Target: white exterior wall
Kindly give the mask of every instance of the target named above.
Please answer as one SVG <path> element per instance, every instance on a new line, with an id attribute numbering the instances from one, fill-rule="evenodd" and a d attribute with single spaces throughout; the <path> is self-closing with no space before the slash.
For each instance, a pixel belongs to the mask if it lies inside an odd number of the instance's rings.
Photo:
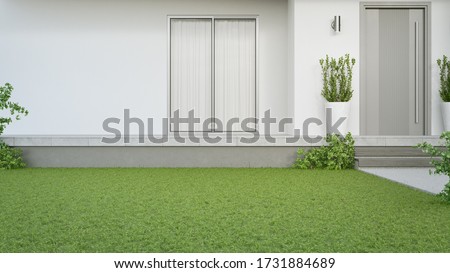
<path id="1" fill-rule="evenodd" d="M 161 119 L 168 116 L 167 57 L 167 15 L 259 15 L 259 111 L 261 116 L 264 111 L 270 108 L 275 115 L 280 117 L 293 116 L 293 108 L 289 106 L 288 92 L 287 39 L 287 1 L 257 0 L 101 0 L 80 1 L 76 0 L 0 0 L 0 84 L 10 82 L 15 88 L 13 100 L 19 102 L 30 110 L 29 116 L 7 128 L 6 135 L 103 135 L 102 123 L 105 118 L 116 117 L 123 119 L 123 109 L 131 109 L 131 115 L 142 119 L 153 118 L 157 121 L 155 133 L 161 133 Z M 137 128 L 133 127 L 131 133 L 138 133 Z"/>
<path id="2" fill-rule="evenodd" d="M 0 0 L 0 84 L 11 82 L 16 89 L 13 100 L 18 101 L 30 110 L 30 115 L 21 121 L 12 124 L 5 133 L 11 135 L 92 135 L 103 134 L 102 121 L 109 117 L 123 118 L 123 108 L 131 109 L 132 117 L 161 119 L 167 116 L 167 15 L 259 15 L 259 115 L 270 108 L 277 117 L 295 117 L 296 128 L 302 128 L 303 121 L 309 117 L 324 118 L 324 100 L 320 94 L 322 83 L 318 60 L 326 55 L 337 56 L 349 53 L 358 60 L 354 73 L 354 90 L 350 127 L 354 135 L 359 133 L 359 0 L 288 0 L 236 0 L 93 0 L 89 1 L 69 0 Z M 438 70 L 435 60 L 445 54 L 450 55 L 450 0 L 433 0 L 431 9 L 432 23 L 432 134 L 439 134 L 442 130 L 440 107 Z M 330 26 L 331 20 L 336 15 L 342 15 L 342 32 L 338 34 L 333 33 Z M 310 129 L 310 134 L 322 134 L 325 126 L 317 127 L 313 125 Z M 160 133 L 161 124 L 156 123 L 156 133 Z M 134 127 L 131 133 L 138 132 Z"/>
<path id="3" fill-rule="evenodd" d="M 302 128 L 303 121 L 309 117 L 318 117 L 323 119 L 325 115 L 324 105 L 325 101 L 320 95 L 322 84 L 320 67 L 318 60 L 327 54 L 337 57 L 349 53 L 358 60 L 354 72 L 354 96 L 351 102 L 351 111 L 349 125 L 353 134 L 359 134 L 359 62 L 360 24 L 359 20 L 360 12 L 360 0 L 291 0 L 290 6 L 294 8 L 294 50 L 295 54 L 294 77 L 295 111 L 296 128 Z M 450 0 L 433 0 L 431 8 L 431 23 L 432 31 L 431 35 L 432 67 L 432 120 L 432 135 L 440 134 L 442 130 L 442 122 L 440 107 L 438 68 L 435 60 L 441 58 L 443 54 L 450 55 Z M 330 26 L 335 15 L 341 15 L 342 31 L 337 34 L 333 32 Z M 311 134 L 324 134 L 325 126 L 319 127 L 312 125 L 310 129 Z M 369 2 L 387 2 L 383 1 L 366 1 Z M 393 1 L 397 2 L 412 2 L 410 1 Z"/>
<path id="4" fill-rule="evenodd" d="M 444 55 L 450 56 L 450 1 L 444 0 L 434 0 L 432 6 L 432 47 L 431 45 L 433 65 L 432 66 L 432 117 L 432 134 L 435 135 L 440 134 L 443 130 L 443 124 L 441 114 L 441 99 L 439 95 L 439 88 L 440 84 L 439 75 L 439 69 L 436 60 Z"/>

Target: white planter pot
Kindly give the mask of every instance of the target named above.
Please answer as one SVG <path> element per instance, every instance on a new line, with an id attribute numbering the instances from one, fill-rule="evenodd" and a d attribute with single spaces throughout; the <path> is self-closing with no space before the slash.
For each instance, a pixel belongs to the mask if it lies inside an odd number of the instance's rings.
<path id="1" fill-rule="evenodd" d="M 442 102 L 441 106 L 441 110 L 443 119 L 444 130 L 446 131 L 450 131 L 450 102 Z"/>
<path id="2" fill-rule="evenodd" d="M 345 119 L 338 128 L 339 132 L 343 135 L 347 134 L 349 132 L 348 125 L 348 121 L 350 113 L 350 102 L 326 102 L 325 106 L 326 110 L 326 113 L 331 110 L 331 115 L 331 119 L 327 119 L 327 129 L 327 133 L 331 132 L 328 132 L 328 128 L 338 123 L 338 120 L 342 118 L 346 118 Z"/>

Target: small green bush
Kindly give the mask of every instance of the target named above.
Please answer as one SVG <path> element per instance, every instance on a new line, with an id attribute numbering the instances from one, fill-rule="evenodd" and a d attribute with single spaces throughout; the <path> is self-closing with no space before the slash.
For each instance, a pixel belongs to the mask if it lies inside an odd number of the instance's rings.
<path id="1" fill-rule="evenodd" d="M 23 168 L 26 166 L 22 158 L 22 152 L 21 150 L 16 148 L 12 148 L 2 141 L 0 141 L 0 170 L 6 170 Z"/>
<path id="2" fill-rule="evenodd" d="M 326 137 L 327 145 L 317 148 L 312 149 L 306 153 L 302 148 L 298 149 L 298 157 L 293 165 L 294 168 L 301 169 L 317 169 L 338 170 L 354 168 L 355 158 L 354 140 L 350 132 L 344 137 L 334 134 Z"/>
<path id="3" fill-rule="evenodd" d="M 442 100 L 444 101 L 442 102 L 450 102 L 450 61 L 449 61 L 447 56 L 444 55 L 442 59 L 438 59 L 437 61 L 440 71 L 440 88 L 439 92 Z"/>
<path id="4" fill-rule="evenodd" d="M 321 59 L 319 60 L 322 70 L 323 83 L 322 96 L 329 102 L 348 102 L 352 97 L 353 93 L 352 84 L 353 72 L 353 68 L 356 62 L 354 58 L 350 59 L 350 55 L 348 53 L 343 57 L 338 58 L 340 59 L 331 58 L 327 55 L 325 59 Z"/>
<path id="5" fill-rule="evenodd" d="M 443 174 L 450 177 L 450 130 L 445 132 L 439 137 L 445 141 L 445 147 L 443 148 L 434 147 L 434 146 L 426 142 L 417 145 L 418 148 L 422 149 L 423 152 L 429 155 L 432 159 L 431 163 L 435 168 L 434 170 L 430 170 L 430 174 Z M 450 203 L 450 180 L 449 182 L 438 196 L 443 200 Z"/>

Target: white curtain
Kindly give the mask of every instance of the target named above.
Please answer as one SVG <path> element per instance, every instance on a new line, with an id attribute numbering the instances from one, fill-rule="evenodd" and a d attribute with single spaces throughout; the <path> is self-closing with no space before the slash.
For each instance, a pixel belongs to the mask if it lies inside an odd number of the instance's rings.
<path id="1" fill-rule="evenodd" d="M 256 21 L 253 19 L 215 19 L 215 116 L 221 120 L 225 125 L 228 120 L 232 118 L 239 118 L 241 123 L 244 118 L 255 118 L 256 100 Z M 233 126 L 233 131 L 242 131 L 240 124 Z"/>
<path id="2" fill-rule="evenodd" d="M 200 119 L 201 123 L 194 126 L 194 131 L 203 131 L 202 125 L 204 120 L 212 116 L 212 76 L 211 72 L 212 60 L 211 50 L 212 44 L 212 19 L 171 19 L 171 41 L 170 54 L 171 72 L 170 82 L 171 118 L 178 109 L 180 113 L 180 117 L 184 118 L 188 117 L 188 112 L 194 109 L 195 117 Z M 188 125 L 181 125 L 178 131 L 188 131 Z M 172 126 L 172 132 L 176 129 Z"/>

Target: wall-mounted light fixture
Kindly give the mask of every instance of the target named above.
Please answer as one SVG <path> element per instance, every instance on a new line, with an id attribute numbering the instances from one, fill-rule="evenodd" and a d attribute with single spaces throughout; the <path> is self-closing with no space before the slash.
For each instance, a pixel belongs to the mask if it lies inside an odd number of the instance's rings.
<path id="1" fill-rule="evenodd" d="M 341 16 L 334 16 L 334 19 L 331 24 L 332 29 L 336 32 L 341 32 Z"/>

